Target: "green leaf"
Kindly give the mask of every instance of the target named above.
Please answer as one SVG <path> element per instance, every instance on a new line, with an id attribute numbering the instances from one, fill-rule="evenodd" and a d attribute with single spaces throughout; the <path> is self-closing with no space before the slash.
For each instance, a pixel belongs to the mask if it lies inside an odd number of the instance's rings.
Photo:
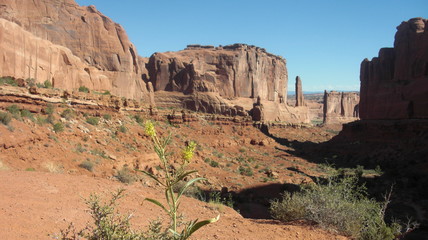
<path id="1" fill-rule="evenodd" d="M 193 184 L 198 181 L 205 180 L 206 180 L 206 178 L 198 177 L 200 178 L 196 178 L 191 180 L 186 183 L 186 185 L 181 188 L 179 193 L 178 194 L 177 199 L 179 199 L 184 192 L 185 192 L 187 188 Z"/>
<path id="2" fill-rule="evenodd" d="M 177 178 L 173 184 L 175 184 L 182 180 L 183 179 L 187 176 L 193 173 L 197 172 L 197 170 L 193 170 L 191 171 L 190 171 L 183 173 L 177 177 Z"/>
<path id="3" fill-rule="evenodd" d="M 158 201 L 154 199 L 149 198 L 145 198 L 144 201 L 148 201 L 160 207 L 166 212 L 169 214 L 169 211 L 165 208 L 163 204 L 162 204 Z"/>
<path id="4" fill-rule="evenodd" d="M 211 223 L 217 222 L 219 220 L 220 216 L 219 214 L 216 218 L 212 218 L 210 219 L 197 222 L 197 220 L 194 221 L 190 223 L 188 227 L 185 229 L 185 233 L 181 235 L 185 239 L 189 238 L 192 234 L 202 227 Z"/>
<path id="5" fill-rule="evenodd" d="M 135 170 L 143 173 L 150 177 L 163 186 L 165 186 L 165 184 L 160 181 L 157 177 L 150 173 L 146 171 L 135 169 Z"/>

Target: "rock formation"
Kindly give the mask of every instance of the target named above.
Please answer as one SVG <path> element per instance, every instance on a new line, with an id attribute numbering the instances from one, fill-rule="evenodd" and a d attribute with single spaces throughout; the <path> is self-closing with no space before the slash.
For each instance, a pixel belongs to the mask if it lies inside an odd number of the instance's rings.
<path id="1" fill-rule="evenodd" d="M 296 77 L 295 90 L 296 102 L 295 106 L 297 107 L 301 106 L 305 106 L 304 99 L 304 97 L 302 87 L 302 82 L 299 76 Z"/>
<path id="2" fill-rule="evenodd" d="M 2 75 L 9 75 L 19 78 L 33 78 L 40 82 L 47 80 L 53 82 L 55 87 L 61 87 L 67 89 L 72 89 L 84 85 L 89 88 L 100 90 L 108 90 L 115 94 L 129 98 L 142 99 L 147 98 L 147 87 L 141 76 L 145 73 L 143 61 L 145 60 L 139 57 L 135 48 L 128 38 L 123 28 L 101 13 L 93 6 L 81 7 L 72 0 L 1 0 L 0 18 L 2 18 L 2 32 L 7 34 L 2 35 L 3 43 L 9 44 L 7 53 L 3 53 Z M 22 29 L 5 23 L 4 20 L 15 23 Z M 57 53 L 57 46 L 61 46 L 70 50 L 63 49 Z M 10 34 L 11 27 L 18 32 Z M 22 33 L 23 29 L 32 35 Z M 61 69 L 67 70 L 60 75 Z M 48 42 L 55 46 L 49 46 Z"/>
<path id="3" fill-rule="evenodd" d="M 360 98 L 357 92 L 339 92 L 333 91 L 329 92 L 325 91 L 324 94 L 323 120 L 324 124 L 345 123 L 353 121 L 358 120 L 359 114 L 359 104 Z"/>
<path id="4" fill-rule="evenodd" d="M 197 92 L 218 92 L 221 97 L 226 98 L 244 97 L 245 98 L 255 98 L 259 96 L 262 100 L 266 100 L 281 103 L 285 101 L 287 94 L 287 85 L 288 79 L 285 59 L 268 53 L 263 49 L 258 47 L 241 44 L 235 44 L 222 47 L 218 47 L 194 45 L 190 45 L 184 50 L 177 52 L 156 53 L 151 56 L 148 65 L 148 70 L 150 78 L 154 85 L 155 91 L 165 90 L 182 92 L 187 94 Z"/>
<path id="5" fill-rule="evenodd" d="M 361 92 L 360 115 L 361 119 L 399 119 L 428 118 L 428 19 L 414 18 L 402 23 L 397 27 L 397 32 L 395 36 L 394 48 L 382 48 L 379 52 L 379 56 L 374 58 L 370 61 L 366 58 L 361 64 L 361 71 L 360 75 L 361 85 Z"/>

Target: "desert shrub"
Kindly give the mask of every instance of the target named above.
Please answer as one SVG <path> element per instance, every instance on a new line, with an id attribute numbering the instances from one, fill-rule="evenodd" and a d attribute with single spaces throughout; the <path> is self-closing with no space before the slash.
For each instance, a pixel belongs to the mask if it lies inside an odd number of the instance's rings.
<path id="1" fill-rule="evenodd" d="M 110 91 L 107 90 L 103 92 L 102 95 L 111 95 Z"/>
<path id="2" fill-rule="evenodd" d="M 89 88 L 88 88 L 85 86 L 80 86 L 78 90 L 80 92 L 89 93 L 90 92 Z"/>
<path id="3" fill-rule="evenodd" d="M 104 114 L 103 117 L 105 120 L 111 120 L 112 118 L 113 117 L 109 114 Z"/>
<path id="4" fill-rule="evenodd" d="M 19 107 L 17 105 L 13 104 L 14 105 L 9 105 L 6 109 L 11 115 L 12 113 L 13 118 L 17 119 L 21 119 L 21 113 Z"/>
<path id="5" fill-rule="evenodd" d="M 39 88 L 51 88 L 53 87 L 52 82 L 48 81 L 50 80 L 46 80 L 42 83 L 36 83 L 36 86 Z"/>
<path id="6" fill-rule="evenodd" d="M 18 85 L 15 79 L 11 77 L 1 77 L 0 80 L 0 85 L 5 85 L 18 86 Z"/>
<path id="7" fill-rule="evenodd" d="M 122 133 L 126 133 L 128 129 L 123 125 L 121 125 L 120 127 L 119 125 L 118 131 Z"/>
<path id="8" fill-rule="evenodd" d="M 400 234 L 400 227 L 397 223 L 389 225 L 385 223 L 384 218 L 386 203 L 380 203 L 367 197 L 365 186 L 358 186 L 358 177 L 347 177 L 340 179 L 330 179 L 326 185 L 316 184 L 304 186 L 301 191 L 293 194 L 284 192 L 282 200 L 275 200 L 271 202 L 270 212 L 274 218 L 284 221 L 290 221 L 300 219 L 304 219 L 316 222 L 322 227 L 328 229 L 332 229 L 357 239 L 368 240 L 378 240 L 393 239 Z"/>
<path id="9" fill-rule="evenodd" d="M 116 209 L 118 204 L 117 201 L 124 197 L 124 190 L 121 189 L 114 193 L 109 201 L 102 201 L 99 196 L 95 194 L 91 194 L 89 199 L 84 200 L 89 209 L 93 222 L 93 223 L 80 230 L 76 230 L 72 222 L 67 229 L 60 230 L 60 233 L 53 236 L 55 239 L 70 240 L 77 240 L 83 238 L 90 240 L 126 240 L 162 239 L 164 238 L 148 238 L 145 233 L 132 230 L 130 222 L 131 217 L 133 216 L 120 214 Z M 161 237 L 161 233 L 157 233 L 157 235 L 151 234 L 152 237 L 158 236 Z M 151 226 L 151 229 L 156 229 Z"/>
<path id="10" fill-rule="evenodd" d="M 37 81 L 33 78 L 27 78 L 25 81 L 28 87 L 32 87 L 36 86 L 35 82 Z"/>
<path id="11" fill-rule="evenodd" d="M 120 182 L 128 184 L 132 183 L 136 181 L 136 177 L 131 172 L 128 167 L 123 167 L 122 169 L 118 171 L 116 177 Z"/>
<path id="12" fill-rule="evenodd" d="M 56 134 L 57 133 L 64 131 L 64 125 L 60 122 L 58 122 L 54 124 L 53 126 L 53 130 Z"/>
<path id="13" fill-rule="evenodd" d="M 208 164 L 212 167 L 219 167 L 219 163 L 216 161 L 213 160 Z"/>
<path id="14" fill-rule="evenodd" d="M 88 117 L 87 119 L 86 117 L 86 122 L 90 124 L 95 126 L 99 124 L 99 120 L 101 120 L 97 117 Z"/>
<path id="15" fill-rule="evenodd" d="M 31 167 L 27 168 L 26 167 L 25 171 L 35 171 L 35 168 Z"/>
<path id="16" fill-rule="evenodd" d="M 64 110 L 60 115 L 62 117 L 68 120 L 73 119 L 71 118 L 75 117 L 75 113 L 72 109 L 68 108 Z"/>
<path id="17" fill-rule="evenodd" d="M 138 114 L 137 113 L 134 117 L 136 122 L 139 124 L 143 124 L 144 122 L 144 120 L 142 116 Z"/>
<path id="18" fill-rule="evenodd" d="M 27 118 L 34 121 L 34 115 L 28 110 L 24 109 L 23 108 L 20 112 L 21 117 Z"/>
<path id="19" fill-rule="evenodd" d="M 8 125 L 12 119 L 12 117 L 10 113 L 4 112 L 0 112 L 0 122 L 5 125 Z"/>
<path id="20" fill-rule="evenodd" d="M 84 160 L 86 161 L 81 162 L 78 166 L 87 170 L 91 172 L 93 171 L 94 167 L 94 163 L 90 161 Z"/>
<path id="21" fill-rule="evenodd" d="M 245 166 L 247 167 L 241 166 L 238 168 L 238 172 L 242 175 L 249 176 L 253 176 L 254 172 L 253 174 L 253 171 L 250 166 Z"/>
<path id="22" fill-rule="evenodd" d="M 55 111 L 55 107 L 54 105 L 49 103 L 48 105 L 47 103 L 47 106 L 45 110 L 45 113 L 49 115 L 53 115 L 54 111 Z"/>

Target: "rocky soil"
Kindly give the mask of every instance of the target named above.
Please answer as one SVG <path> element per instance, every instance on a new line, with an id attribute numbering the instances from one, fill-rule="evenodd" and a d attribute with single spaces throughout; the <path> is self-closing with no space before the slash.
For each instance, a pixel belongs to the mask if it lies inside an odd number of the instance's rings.
<path id="1" fill-rule="evenodd" d="M 269 126 L 270 132 L 288 139 L 291 144 L 279 144 L 275 138 L 244 118 L 231 118 L 186 112 L 184 120 L 181 112 L 168 109 L 154 109 L 152 116 L 147 109 L 133 110 L 104 107 L 98 108 L 91 105 L 69 105 L 63 102 L 51 103 L 53 107 L 52 121 L 63 125 L 65 130 L 55 132 L 52 125 L 41 120 L 49 117 L 47 113 L 47 102 L 40 100 L 32 102 L 18 97 L 3 96 L 0 108 L 4 110 L 14 103 L 18 108 L 30 110 L 34 116 L 14 119 L 7 125 L 0 124 L 0 161 L 1 223 L 0 235 L 4 239 L 43 239 L 65 227 L 70 220 L 78 226 L 83 226 L 89 218 L 83 198 L 87 198 L 90 193 L 99 193 L 107 197 L 109 192 L 122 187 L 126 188 L 128 196 L 122 202 L 123 210 L 134 212 L 136 227 L 146 226 L 155 216 L 166 217 L 156 208 L 148 204 L 139 205 L 144 197 L 161 195 L 159 187 L 152 181 L 132 169 L 145 169 L 157 174 L 158 161 L 142 125 L 143 120 L 151 119 L 156 121 L 156 128 L 162 136 L 172 135 L 171 151 L 173 160 L 179 160 L 180 150 L 186 141 L 195 141 L 198 145 L 195 156 L 189 167 L 198 170 L 197 175 L 209 179 L 198 187 L 207 193 L 215 191 L 232 195 L 235 207 L 241 214 L 225 206 L 220 208 L 192 198 L 186 198 L 182 211 L 190 218 L 209 218 L 221 213 L 221 220 L 197 234 L 194 239 L 346 239 L 319 229 L 313 225 L 301 222 L 284 224 L 269 219 L 267 208 L 269 199 L 277 198 L 281 192 L 298 184 L 312 182 L 312 177 L 327 174 L 315 163 L 308 162 L 294 153 L 293 143 L 309 141 L 321 143 L 332 138 L 337 132 L 331 129 L 298 125 L 277 124 Z M 119 182 L 116 177 L 122 169 L 129 169 L 129 175 L 135 181 L 129 185 Z M 96 117 L 100 119 L 98 125 L 91 125 L 86 119 Z M 63 115 L 66 109 L 74 110 L 71 116 Z M 92 169 L 82 167 L 86 161 L 91 163 Z"/>

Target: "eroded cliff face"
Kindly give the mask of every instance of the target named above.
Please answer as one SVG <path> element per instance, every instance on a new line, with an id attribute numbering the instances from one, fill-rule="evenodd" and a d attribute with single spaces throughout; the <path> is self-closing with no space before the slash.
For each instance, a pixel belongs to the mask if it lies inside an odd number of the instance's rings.
<path id="1" fill-rule="evenodd" d="M 323 116 L 323 120 L 324 124 L 328 124 L 345 123 L 357 120 L 359 119 L 359 106 L 360 96 L 355 92 L 339 92 L 333 91 L 329 92 L 325 91 L 324 96 Z"/>
<path id="2" fill-rule="evenodd" d="M 72 55 L 80 60 L 80 65 L 88 65 L 82 69 L 91 74 L 92 68 L 100 72 L 108 79 L 108 83 L 97 81 L 82 74 L 80 70 L 76 72 L 67 72 L 74 76 L 63 79 L 63 76 L 55 78 L 55 70 L 49 66 L 58 65 L 56 61 L 57 56 L 45 47 L 45 51 L 31 41 L 27 34 L 16 34 L 11 37 L 5 35 L 4 39 L 9 38 L 9 45 L 16 45 L 17 52 L 13 57 L 11 52 L 8 53 L 7 60 L 14 59 L 15 63 L 14 69 L 2 74 L 25 78 L 34 78 L 39 81 L 51 80 L 56 87 L 74 88 L 79 82 L 84 84 L 91 89 L 108 90 L 120 96 L 137 99 L 147 98 L 147 90 L 146 85 L 142 78 L 144 71 L 142 64 L 135 48 L 128 38 L 126 33 L 122 27 L 101 13 L 93 6 L 81 7 L 72 0 L 0 0 L 0 17 L 8 21 L 15 23 L 39 39 L 48 41 L 57 46 L 62 46 L 69 49 Z M 68 59 L 63 60 L 69 65 L 74 65 Z M 23 47 L 17 43 L 24 43 Z M 29 48 L 28 45 L 36 45 Z M 27 61 L 30 55 L 31 60 Z"/>
<path id="3" fill-rule="evenodd" d="M 268 53 L 264 49 L 243 44 L 236 44 L 222 47 L 190 45 L 184 50 L 177 52 L 156 53 L 151 56 L 147 65 L 150 78 L 154 85 L 156 91 L 162 90 L 169 91 L 175 91 L 187 93 L 202 92 L 217 92 L 222 98 L 233 98 L 237 97 L 250 98 L 255 98 L 259 97 L 263 100 L 273 101 L 279 103 L 284 103 L 287 97 L 287 86 L 288 78 L 285 59 Z"/>
<path id="4" fill-rule="evenodd" d="M 395 38 L 394 48 L 384 48 L 380 50 L 379 56 L 374 58 L 370 61 L 366 58 L 361 64 L 361 71 L 360 75 L 361 85 L 360 94 L 361 92 L 360 115 L 361 119 L 399 119 L 428 118 L 428 19 L 414 18 L 402 23 L 397 27 L 397 31 Z"/>

